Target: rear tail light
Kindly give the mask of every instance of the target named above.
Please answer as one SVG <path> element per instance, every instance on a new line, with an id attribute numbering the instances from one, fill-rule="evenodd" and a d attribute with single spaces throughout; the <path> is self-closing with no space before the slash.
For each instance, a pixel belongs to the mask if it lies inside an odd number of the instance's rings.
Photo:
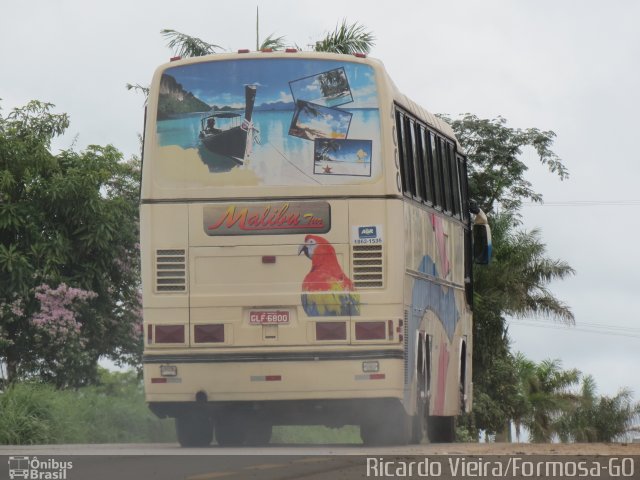
<path id="1" fill-rule="evenodd" d="M 393 340 L 394 335 L 393 326 L 393 322 L 392 320 L 388 320 L 388 338 L 389 340 Z"/>
<path id="2" fill-rule="evenodd" d="M 201 325 L 194 325 L 194 343 L 222 343 L 225 341 L 224 328 L 224 324 L 205 324 Z"/>
<path id="3" fill-rule="evenodd" d="M 382 340 L 386 339 L 386 327 L 384 321 L 376 321 L 368 322 L 364 321 L 362 322 L 357 322 L 355 328 L 355 332 L 356 340 Z"/>
<path id="4" fill-rule="evenodd" d="M 155 325 L 155 343 L 185 343 L 185 338 L 184 325 Z"/>
<path id="5" fill-rule="evenodd" d="M 316 340 L 346 340 L 346 322 L 316 322 Z"/>

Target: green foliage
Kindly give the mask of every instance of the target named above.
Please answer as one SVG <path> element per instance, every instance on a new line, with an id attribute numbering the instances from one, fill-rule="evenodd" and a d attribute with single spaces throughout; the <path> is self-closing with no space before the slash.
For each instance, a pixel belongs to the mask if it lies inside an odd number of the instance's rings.
<path id="1" fill-rule="evenodd" d="M 361 444 L 359 427 L 355 426 L 346 426 L 339 428 L 330 428 L 322 426 L 276 426 L 273 430 L 273 434 L 271 443 L 278 444 L 329 444 L 333 443 L 342 444 Z"/>
<path id="2" fill-rule="evenodd" d="M 611 442 L 627 433 L 640 431 L 640 403 L 634 402 L 630 389 L 623 388 L 613 397 L 596 395 L 596 386 L 593 377 L 585 376 L 582 380 L 582 385 L 577 402 L 573 409 L 559 419 L 555 426 L 561 441 L 589 442 Z"/>
<path id="3" fill-rule="evenodd" d="M 110 372 L 100 369 L 98 385 L 72 390 L 59 390 L 49 385 L 38 383 L 13 383 L 0 397 L 0 444 L 25 444 L 90 443 L 145 442 L 175 442 L 174 421 L 157 419 L 148 409 L 144 400 L 141 383 L 134 372 Z"/>
<path id="4" fill-rule="evenodd" d="M 285 37 L 283 36 L 278 37 L 274 37 L 275 34 L 271 34 L 265 39 L 259 47 L 258 50 L 268 50 L 270 49 L 275 51 L 284 49 L 286 46 Z"/>
<path id="5" fill-rule="evenodd" d="M 342 23 L 337 25 L 334 31 L 329 33 L 321 40 L 316 42 L 314 50 L 318 52 L 327 52 L 344 54 L 369 53 L 372 47 L 375 43 L 375 36 L 370 32 L 366 31 L 366 27 L 356 22 L 348 24 L 346 19 L 343 19 Z"/>
<path id="6" fill-rule="evenodd" d="M 525 177 L 528 167 L 520 158 L 523 148 L 530 147 L 536 151 L 542 164 L 546 166 L 562 180 L 568 178 L 568 171 L 560 159 L 551 149 L 555 136 L 554 131 L 542 131 L 536 128 L 518 129 L 507 127 L 505 118 L 483 119 L 471 114 L 466 114 L 460 118 L 455 120 L 442 116 L 453 128 L 459 141 L 467 152 L 469 160 L 468 170 L 471 198 L 476 200 L 485 213 L 493 213 L 498 204 L 510 211 L 515 212 L 521 205 L 523 200 L 542 201 L 542 196 L 534 191 L 532 185 Z"/>
<path id="7" fill-rule="evenodd" d="M 216 53 L 216 50 L 222 49 L 222 47 L 207 42 L 199 38 L 186 35 L 171 29 L 162 29 L 161 34 L 168 40 L 167 44 L 169 48 L 174 49 L 174 54 L 184 58 L 202 56 Z"/>
<path id="8" fill-rule="evenodd" d="M 568 171 L 552 149 L 555 133 L 534 128 L 516 129 L 508 127 L 504 118 L 481 119 L 474 115 L 467 114 L 455 120 L 442 116 L 452 126 L 458 140 L 468 155 L 469 195 L 488 214 L 492 230 L 493 256 L 491 264 L 474 269 L 474 337 L 473 370 L 475 397 L 472 423 L 476 428 L 495 433 L 502 431 L 510 420 L 518 420 L 526 409 L 524 393 L 518 388 L 516 359 L 510 354 L 506 317 L 547 316 L 569 324 L 574 321 L 573 313 L 565 303 L 555 297 L 548 287 L 552 281 L 566 278 L 574 273 L 573 269 L 563 260 L 549 258 L 539 230 L 522 231 L 519 210 L 523 200 L 541 201 L 541 197 L 526 178 L 527 166 L 520 158 L 524 148 L 535 149 L 540 161 L 561 179 L 568 178 Z"/>
<path id="9" fill-rule="evenodd" d="M 141 354 L 139 301 L 138 200 L 140 161 L 136 158 L 124 162 L 121 153 L 112 146 L 91 146 L 82 152 L 66 150 L 54 155 L 50 151 L 51 140 L 67 128 L 69 121 L 67 115 L 50 113 L 52 105 L 34 101 L 0 118 L 0 290 L 0 358 L 6 362 L 10 378 L 35 376 L 55 383 L 59 386 L 83 384 L 96 378 L 96 360 L 104 354 L 118 361 L 135 361 Z M 62 284 L 97 294 L 85 307 L 76 312 L 81 328 L 80 342 L 69 359 L 69 350 L 62 350 L 47 340 L 33 320 L 41 311 L 42 304 L 36 297 L 37 289 L 44 285 L 54 288 Z"/>

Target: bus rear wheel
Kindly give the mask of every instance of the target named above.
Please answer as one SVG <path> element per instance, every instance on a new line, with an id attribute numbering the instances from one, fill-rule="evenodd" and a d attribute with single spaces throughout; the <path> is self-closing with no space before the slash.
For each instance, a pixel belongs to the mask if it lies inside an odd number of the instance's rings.
<path id="1" fill-rule="evenodd" d="M 272 436 L 272 432 L 273 428 L 271 424 L 259 421 L 256 421 L 247 427 L 245 443 L 248 446 L 262 446 L 267 445 L 270 441 Z"/>
<path id="2" fill-rule="evenodd" d="M 360 429 L 360 435 L 362 440 L 365 445 L 407 445 L 410 441 L 412 426 L 411 417 L 405 413 L 402 405 L 397 406 L 381 413 L 380 418 L 371 418 L 361 424 Z"/>
<path id="3" fill-rule="evenodd" d="M 213 423 L 210 417 L 203 414 L 198 414 L 192 413 L 182 415 L 175 418 L 176 432 L 179 444 L 183 447 L 199 447 L 208 446 L 211 442 L 213 438 Z"/>
<path id="4" fill-rule="evenodd" d="M 428 437 L 432 443 L 451 443 L 455 442 L 456 418 L 455 416 L 429 416 L 427 424 L 428 430 Z"/>
<path id="5" fill-rule="evenodd" d="M 244 444 L 247 432 L 245 423 L 241 419 L 234 415 L 221 418 L 218 419 L 215 426 L 215 434 L 216 442 L 221 446 L 240 446 Z"/>

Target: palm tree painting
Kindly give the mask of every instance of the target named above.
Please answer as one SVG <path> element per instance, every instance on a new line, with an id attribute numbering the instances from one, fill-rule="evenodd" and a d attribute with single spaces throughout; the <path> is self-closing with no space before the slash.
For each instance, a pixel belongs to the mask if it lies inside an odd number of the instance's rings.
<path id="1" fill-rule="evenodd" d="M 327 139 L 316 139 L 314 147 L 314 174 L 327 175 L 371 176 L 371 164 L 372 144 L 371 140 L 343 139 L 345 140 Z"/>
<path id="2" fill-rule="evenodd" d="M 346 104 L 353 101 L 353 97 L 345 71 L 342 67 L 321 73 L 303 78 L 290 82 L 290 86 L 293 97 L 297 100 L 301 100 L 320 105 L 329 107 L 333 107 Z"/>
<path id="3" fill-rule="evenodd" d="M 352 113 L 347 111 L 329 108 L 300 100 L 298 99 L 288 135 L 299 137 L 308 140 L 314 140 L 318 138 L 345 139 L 347 136 L 352 116 Z"/>

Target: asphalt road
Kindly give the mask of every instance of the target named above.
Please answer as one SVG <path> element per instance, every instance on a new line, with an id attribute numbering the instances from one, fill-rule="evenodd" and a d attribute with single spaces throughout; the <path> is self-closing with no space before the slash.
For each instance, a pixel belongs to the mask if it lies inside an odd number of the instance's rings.
<path id="1" fill-rule="evenodd" d="M 16 464 L 18 457 L 28 457 L 39 472 L 36 476 L 30 472 L 28 478 L 50 478 L 64 480 L 126 480 L 130 479 L 183 480 L 251 479 L 272 480 L 302 479 L 307 480 L 341 480 L 376 477 L 380 470 L 370 469 L 368 463 L 374 464 L 379 460 L 423 461 L 428 457 L 434 463 L 446 463 L 451 455 L 474 459 L 508 454 L 524 456 L 539 455 L 615 455 L 628 457 L 635 456 L 636 464 L 640 463 L 640 444 L 539 445 L 523 444 L 447 444 L 394 447 L 372 447 L 333 445 L 274 445 L 256 448 L 226 448 L 214 446 L 203 448 L 184 449 L 171 444 L 0 446 L 0 479 L 9 478 L 9 467 Z M 438 478 L 454 478 L 445 470 Z M 640 464 L 637 470 L 632 478 L 640 478 Z M 58 467 L 69 462 L 72 466 L 66 469 Z"/>

